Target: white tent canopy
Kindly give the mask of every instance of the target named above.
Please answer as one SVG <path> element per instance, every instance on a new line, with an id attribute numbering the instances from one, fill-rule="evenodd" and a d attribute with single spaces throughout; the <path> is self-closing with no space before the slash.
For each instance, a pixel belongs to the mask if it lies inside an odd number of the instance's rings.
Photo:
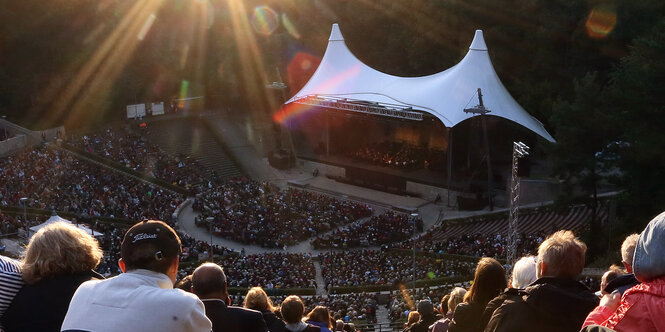
<path id="1" fill-rule="evenodd" d="M 29 236 L 31 237 L 33 235 L 42 228 L 50 224 L 58 222 L 64 222 L 70 224 L 74 224 L 69 220 L 65 219 L 57 215 L 53 215 L 43 223 L 32 227 L 30 227 L 30 232 Z M 87 227 L 81 224 L 77 224 L 76 227 L 80 229 L 89 234 L 93 235 L 94 237 L 103 236 L 104 234 L 100 232 L 94 231 Z"/>
<path id="2" fill-rule="evenodd" d="M 321 63 L 306 85 L 286 103 L 292 103 L 304 98 L 316 96 L 341 99 L 346 98 L 371 102 L 396 105 L 406 108 L 425 111 L 439 118 L 445 126 L 451 127 L 475 115 L 462 111 L 466 108 L 475 107 L 478 103 L 477 90 L 481 88 L 485 108 L 491 111 L 490 115 L 498 116 L 515 122 L 538 134 L 549 141 L 554 142 L 553 138 L 538 120 L 531 116 L 512 98 L 499 79 L 490 60 L 482 31 L 478 29 L 467 54 L 458 64 L 442 72 L 422 77 L 400 77 L 380 72 L 364 64 L 353 55 L 347 47 L 337 24 L 333 25 L 327 48 Z"/>

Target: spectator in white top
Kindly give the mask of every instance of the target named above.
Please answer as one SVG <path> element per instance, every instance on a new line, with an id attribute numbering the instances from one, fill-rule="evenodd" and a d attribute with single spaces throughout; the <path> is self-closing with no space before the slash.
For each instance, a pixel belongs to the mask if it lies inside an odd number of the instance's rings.
<path id="1" fill-rule="evenodd" d="M 176 331 L 209 332 L 213 326 L 205 315 L 203 303 L 194 295 L 173 287 L 178 269 L 181 246 L 180 240 L 174 230 L 162 221 L 151 220 L 138 223 L 129 229 L 125 235 L 121 245 L 121 258 L 118 265 L 124 273 L 108 280 L 86 282 L 79 287 L 71 302 L 61 330 L 66 331 L 94 331 L 98 332 L 111 331 Z"/>

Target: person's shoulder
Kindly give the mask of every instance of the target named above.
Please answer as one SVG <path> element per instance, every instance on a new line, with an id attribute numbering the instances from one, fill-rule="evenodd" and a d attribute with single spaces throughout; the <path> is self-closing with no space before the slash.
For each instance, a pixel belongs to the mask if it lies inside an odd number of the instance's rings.
<path id="1" fill-rule="evenodd" d="M 228 306 L 227 309 L 230 313 L 239 315 L 252 316 L 263 318 L 263 314 L 259 311 L 242 307 L 232 306 Z"/>

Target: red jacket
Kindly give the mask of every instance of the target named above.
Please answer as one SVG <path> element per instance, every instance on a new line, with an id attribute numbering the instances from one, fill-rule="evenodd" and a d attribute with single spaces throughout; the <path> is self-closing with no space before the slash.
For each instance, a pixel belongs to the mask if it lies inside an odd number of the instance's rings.
<path id="1" fill-rule="evenodd" d="M 625 292 L 617 309 L 612 313 L 607 307 L 599 306 L 590 313 L 583 325 L 598 324 L 613 329 L 619 332 L 626 331 L 652 331 L 665 332 L 665 277 L 661 277 L 646 283 L 641 284 L 629 289 Z"/>

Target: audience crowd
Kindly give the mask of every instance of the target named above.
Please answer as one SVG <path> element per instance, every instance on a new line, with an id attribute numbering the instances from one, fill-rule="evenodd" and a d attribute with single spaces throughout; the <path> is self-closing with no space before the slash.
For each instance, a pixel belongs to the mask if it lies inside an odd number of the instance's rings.
<path id="1" fill-rule="evenodd" d="M 410 282 L 413 277 L 413 259 L 411 255 L 392 254 L 388 252 L 373 250 L 360 250 L 358 251 L 319 253 L 323 277 L 327 287 L 369 285 L 389 285 L 404 282 Z M 425 256 L 417 256 L 415 265 L 416 271 L 415 275 L 417 280 L 445 277 L 464 276 L 469 275 L 473 270 L 474 264 L 469 262 L 454 260 L 438 259 Z"/>
<path id="2" fill-rule="evenodd" d="M 351 248 L 361 246 L 377 246 L 402 241 L 411 237 L 416 231 L 421 232 L 423 229 L 423 222 L 421 218 L 414 218 L 404 214 L 389 211 L 376 216 L 372 216 L 368 221 L 360 221 L 345 227 L 335 230 L 331 233 L 316 237 L 311 243 L 313 247 L 317 249 L 326 248 Z"/>
<path id="3" fill-rule="evenodd" d="M 247 244 L 256 244 L 271 248 L 276 247 L 280 248 L 329 231 L 343 225 L 368 217 L 372 214 L 372 210 L 368 205 L 337 199 L 326 195 L 295 189 L 281 191 L 274 185 L 242 178 L 229 181 L 227 185 L 202 191 L 197 197 L 194 208 L 201 212 L 196 221 L 196 225 L 213 230 L 214 234 Z"/>
<path id="4" fill-rule="evenodd" d="M 71 146 L 96 155 L 113 160 L 132 170 L 154 177 L 185 188 L 192 188 L 205 181 L 209 178 L 196 160 L 187 156 L 176 156 L 168 153 L 155 144 L 151 143 L 147 138 L 149 134 L 147 128 L 133 129 L 126 126 L 121 128 L 107 128 L 101 131 L 85 135 L 74 135 L 66 142 Z"/>
<path id="5" fill-rule="evenodd" d="M 462 255 L 480 257 L 505 257 L 506 253 L 505 249 L 508 245 L 508 237 L 504 234 L 495 234 L 491 235 L 479 233 L 473 234 L 467 234 L 442 240 L 433 240 L 430 231 L 416 240 L 416 247 L 426 252 L 433 253 L 440 253 Z M 522 233 L 518 239 L 517 244 L 517 255 L 525 255 L 531 253 L 544 241 L 545 235 L 538 233 L 534 234 Z M 392 247 L 404 249 L 411 249 L 414 244 L 410 239 L 396 244 Z"/>
<path id="6" fill-rule="evenodd" d="M 115 172 L 77 158 L 64 152 L 46 147 L 40 147 L 0 159 L 0 205 L 26 206 L 30 208 L 50 209 L 77 214 L 83 216 L 97 217 L 101 216 L 138 221 L 147 218 L 170 220 L 170 215 L 185 198 L 180 195 L 161 188 Z"/>

